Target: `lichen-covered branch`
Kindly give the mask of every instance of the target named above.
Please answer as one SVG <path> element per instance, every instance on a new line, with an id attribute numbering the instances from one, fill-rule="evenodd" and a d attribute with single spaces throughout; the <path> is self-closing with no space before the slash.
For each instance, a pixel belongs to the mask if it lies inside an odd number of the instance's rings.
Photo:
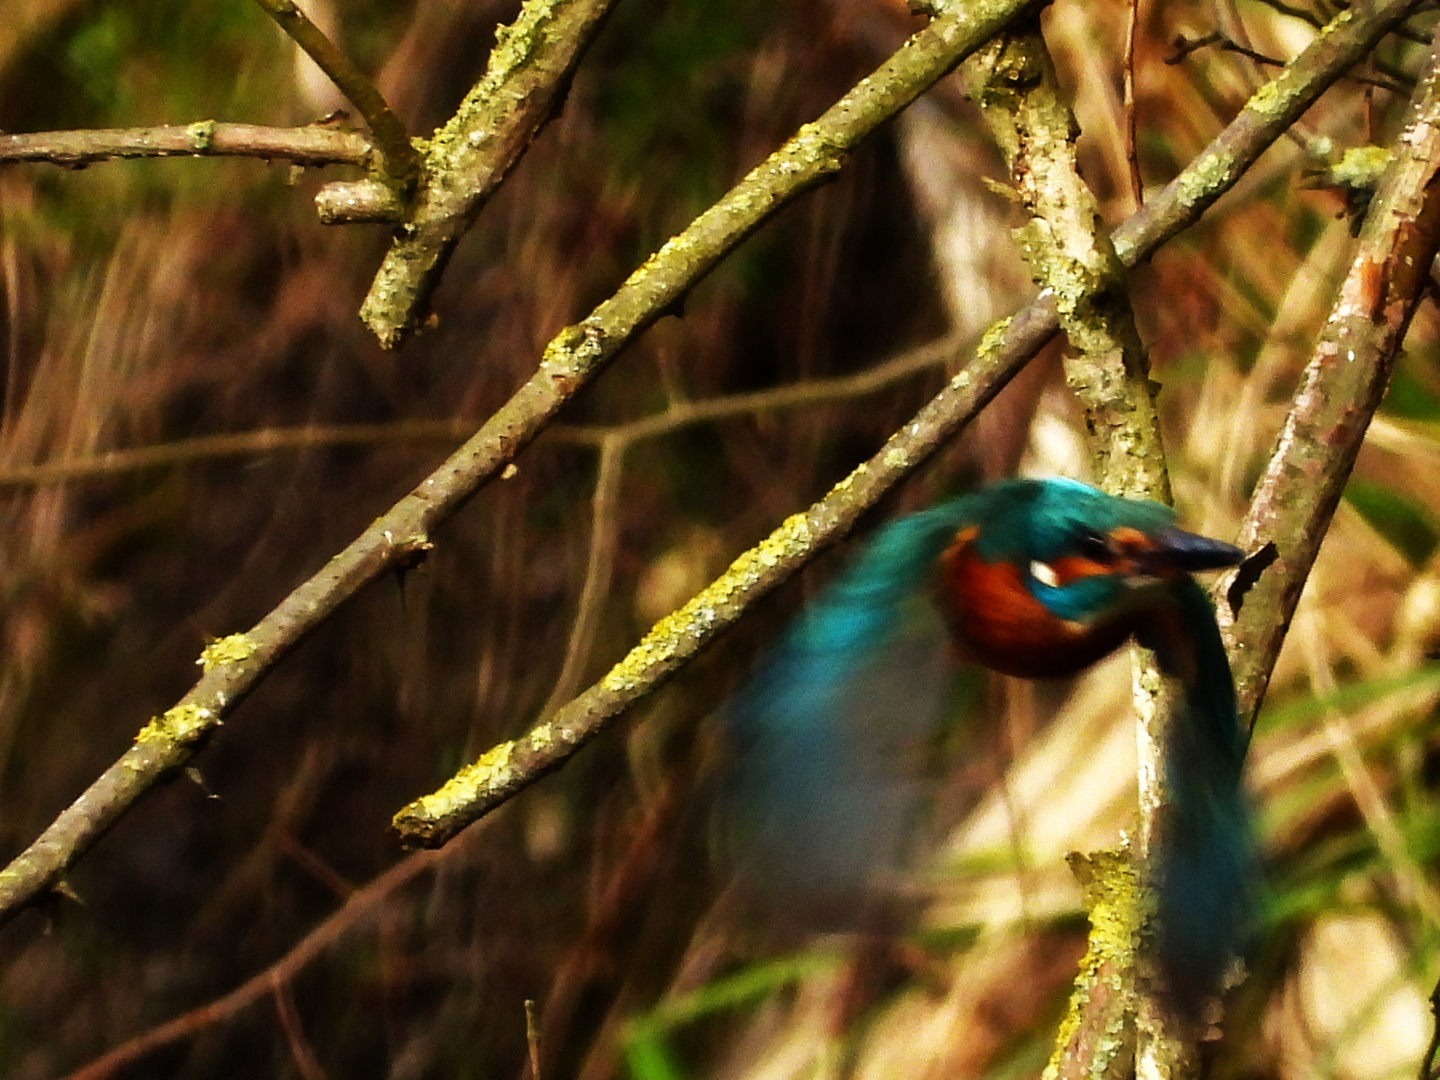
<path id="1" fill-rule="evenodd" d="M 514 24 L 500 27 L 485 76 L 469 93 L 457 112 L 429 142 L 414 207 L 376 275 L 361 309 L 361 318 L 386 348 L 396 347 L 420 319 L 452 251 L 487 200 L 546 121 L 584 52 L 615 0 L 527 0 Z"/>
<path id="2" fill-rule="evenodd" d="M 1055 1048 L 1041 1080 L 1064 1080 L 1075 1077 L 1127 1080 L 1135 1075 L 1136 1028 L 1134 1021 L 1134 987 L 1135 953 L 1144 919 L 1141 884 L 1132 854 L 1127 850 L 1069 854 L 1067 861 L 1083 889 L 1084 904 L 1090 924 L 1087 950 L 1079 965 L 1074 996 L 1057 1033 Z"/>
<path id="3" fill-rule="evenodd" d="M 1322 92 L 1345 71 L 1368 54 L 1375 44 L 1420 6 L 1422 0 L 1379 0 L 1342 9 L 1321 31 L 1314 41 L 1272 80 L 1259 88 L 1225 130 L 1142 210 L 1120 226 L 1112 236 L 1118 254 L 1128 267 L 1144 259 L 1157 241 L 1153 238 L 1168 238 L 1195 221 L 1223 190 L 1228 190 L 1266 148 L 1316 101 Z"/>
<path id="4" fill-rule="evenodd" d="M 660 250 L 579 325 L 567 327 L 547 346 L 537 371 L 454 455 L 243 636 L 252 650 L 247 659 L 210 668 L 200 682 L 140 738 L 0 874 L 0 923 L 60 881 L 66 869 L 158 781 L 183 765 L 269 670 L 361 587 L 385 573 L 415 565 L 429 548 L 431 529 L 448 518 L 545 428 L 559 410 L 640 331 L 672 307 L 718 260 L 785 203 L 838 169 L 858 142 L 969 54 L 1032 0 L 999 0 L 992 4 L 973 4 L 931 23 L 824 114 L 753 171 L 739 186 Z"/>
<path id="5" fill-rule="evenodd" d="M 1071 346 L 1066 359 L 1066 379 L 1084 407 L 1095 474 L 1107 491 L 1120 496 L 1170 501 L 1169 484 L 1148 365 L 1129 302 L 1125 269 L 1108 236 L 1102 233 L 1098 202 L 1078 173 L 1076 148 L 1079 126 L 1062 94 L 1036 19 L 1025 20 L 976 56 L 968 66 L 981 82 L 977 90 L 983 113 L 1010 166 L 1013 184 L 1030 218 L 1018 231 L 1022 251 L 1038 284 L 1053 293 L 1059 323 Z"/>
<path id="6" fill-rule="evenodd" d="M 115 159 L 174 157 L 180 156 L 203 157 L 236 156 L 280 160 L 304 166 L 341 164 L 367 166 L 374 149 L 366 135 L 320 124 L 291 128 L 280 128 L 206 120 L 187 125 L 123 129 L 94 129 L 26 134 L 0 134 L 0 162 L 42 162 L 67 167 L 77 167 Z"/>
<path id="7" fill-rule="evenodd" d="M 502 37 L 485 78 L 433 143 L 427 157 L 427 178 L 414 216 L 384 262 L 361 309 L 362 318 L 387 348 L 398 345 L 417 319 L 453 246 L 478 210 L 479 202 L 497 184 L 545 116 L 549 98 L 544 95 L 578 57 L 579 34 L 591 32 L 606 7 L 597 0 L 530 0 L 516 24 Z M 720 257 L 779 206 L 831 176 L 863 137 L 903 108 L 1018 13 L 1038 5 L 1032 0 L 988 0 L 958 6 L 913 36 L 876 71 L 758 167 L 679 236 L 671 240 L 643 269 L 654 290 L 634 297 L 643 305 L 644 324 L 656 318 Z"/>
<path id="8" fill-rule="evenodd" d="M 1410 118 L 1392 149 L 1391 161 L 1370 204 L 1350 270 L 1314 350 L 1268 466 L 1258 484 L 1238 542 L 1256 555 L 1221 581 L 1220 621 L 1234 667 L 1242 717 L 1253 724 L 1298 599 L 1350 474 L 1367 427 L 1383 395 L 1411 317 L 1425 287 L 1440 238 L 1440 73 L 1433 53 L 1414 95 Z"/>
<path id="9" fill-rule="evenodd" d="M 549 347 L 540 370 L 454 455 L 247 634 L 258 647 L 248 660 L 207 673 L 177 706 L 204 728 L 187 743 L 164 753 L 138 746 L 104 773 L 0 875 L 0 923 L 60 883 L 66 870 L 163 776 L 187 762 L 196 747 L 281 658 L 364 584 L 419 557 L 430 531 L 504 468 L 626 341 L 674 301 L 763 218 L 809 185 L 769 191 L 747 219 L 734 207 L 700 221 L 656 256 L 580 326 L 566 329 Z M 992 11 L 972 4 L 931 24 L 825 116 L 830 127 L 849 125 L 847 139 L 855 141 L 918 94 L 926 79 L 949 69 L 1023 8 L 1013 3 Z M 1222 146 L 1227 159 L 1249 164 L 1333 81 L 1412 8 L 1414 0 L 1393 0 L 1371 6 L 1304 53 L 1283 75 L 1284 89 L 1267 92 L 1264 112 L 1250 106 L 1207 152 Z M 1244 169 L 1212 169 L 1208 156 L 1170 185 L 1154 204 L 1117 233 L 1117 248 L 1127 264 L 1146 255 L 1193 220 L 1234 182 Z M 1056 332 L 1054 305 L 1045 296 L 1005 323 L 981 353 L 993 360 L 967 373 L 976 389 L 1017 369 Z M 951 389 L 920 415 L 926 423 L 952 431 L 980 400 Z M 889 485 L 921 461 L 920 446 L 895 445 L 883 479 Z M 885 489 L 861 476 L 844 501 L 850 519 L 878 499 Z M 824 514 L 807 517 L 817 543 L 834 542 L 840 519 Z M 559 767 L 569 752 L 559 745 L 533 763 L 544 772 Z M 804 168 L 790 143 L 768 165 Z M 505 785 L 513 793 L 536 776 L 515 771 Z M 859 108 L 873 99 L 882 117 Z M 813 124 L 795 142 L 815 139 Z"/>
<path id="10" fill-rule="evenodd" d="M 770 553 L 787 552 L 786 560 L 757 573 L 751 561 L 761 548 L 746 553 L 728 573 L 656 628 L 603 680 L 525 735 L 491 749 L 436 792 L 410 804 L 396 815 L 395 828 L 409 843 L 438 844 L 564 762 L 621 711 L 660 684 L 721 629 L 733 622 L 744 605 L 774 588 L 809 557 L 830 544 L 893 484 L 923 461 L 936 444 L 923 437 L 937 431 L 946 438 L 1059 330 L 1054 297 L 1048 292 L 988 333 L 977 359 L 963 374 L 975 380 L 963 396 L 950 386 L 868 462 L 861 465 L 803 517 L 810 544 L 797 551 L 793 530 L 800 528 L 798 515 L 760 545 Z M 1344 13 L 1270 84 L 1261 88 L 1227 129 L 1143 211 L 1129 219 L 1115 235 L 1117 253 L 1128 267 L 1198 218 L 1322 92 L 1408 14 L 1418 0 L 1393 0 L 1367 8 L 1363 14 Z M 1217 169 L 1217 156 L 1229 164 Z"/>
<path id="11" fill-rule="evenodd" d="M 492 748 L 433 793 L 411 803 L 395 816 L 394 825 L 404 842 L 426 846 L 443 844 L 471 822 L 564 762 L 626 708 L 665 682 L 718 634 L 738 620 L 751 603 L 773 590 L 808 560 L 846 535 L 862 512 L 980 411 L 1051 334 L 1041 319 L 1001 323 L 978 358 L 866 462 L 859 465 L 808 511 L 790 516 L 761 543 L 742 554 L 715 582 L 657 625 L 599 681 L 521 737 Z"/>
<path id="12" fill-rule="evenodd" d="M 297 6 L 293 0 L 255 0 L 317 65 L 355 108 L 369 128 L 380 153 L 380 169 L 387 179 L 399 191 L 408 194 L 419 176 L 420 160 L 403 125 L 391 110 L 378 89 L 342 50 L 331 41 Z"/>
<path id="13" fill-rule="evenodd" d="M 1012 181 L 1031 219 L 1019 230 L 1023 252 L 1038 283 L 1055 295 L 1058 320 L 1071 346 L 1064 359 L 1067 381 L 1083 405 L 1096 477 L 1111 494 L 1170 502 L 1170 487 L 1147 358 L 1133 319 L 1124 267 L 1108 237 L 1099 233 L 1099 203 L 1079 175 L 1076 148 L 1079 127 L 1061 91 L 1037 20 L 1020 25 L 976 56 L 970 63 L 983 113 L 1011 167 Z M 1144 980 L 1137 978 L 1136 949 L 1110 954 L 1111 980 L 1077 979 L 1066 1018 L 1075 1038 L 1060 1038 L 1051 1064 L 1057 1078 L 1088 1076 L 1107 1064 L 1084 1059 L 1082 1047 L 1101 1055 L 1112 1054 L 1119 1040 L 1175 1078 L 1194 1073 L 1191 1042 L 1165 1021 L 1165 1009 L 1144 1000 Z M 1139 801 L 1141 826 L 1137 856 L 1147 859 L 1169 796 L 1163 762 L 1171 711 L 1165 703 L 1165 684 L 1153 656 L 1138 648 L 1135 652 L 1135 698 L 1140 738 Z M 1093 886 L 1127 894 L 1132 909 L 1143 907 L 1139 873 L 1119 874 L 1113 861 L 1093 868 Z"/>

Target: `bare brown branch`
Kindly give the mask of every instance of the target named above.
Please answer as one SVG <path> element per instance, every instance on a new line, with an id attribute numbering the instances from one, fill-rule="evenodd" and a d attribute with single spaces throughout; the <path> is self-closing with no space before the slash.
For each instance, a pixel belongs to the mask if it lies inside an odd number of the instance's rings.
<path id="1" fill-rule="evenodd" d="M 409 882 L 439 864 L 449 853 L 416 851 L 360 889 L 276 963 L 261 971 L 227 994 L 129 1040 L 69 1075 L 65 1080 L 100 1080 L 164 1047 L 190 1037 L 208 1027 L 223 1024 L 290 981 L 323 952 L 349 933 L 366 926 L 381 913 L 383 903 Z"/>
<path id="2" fill-rule="evenodd" d="M 403 193 L 408 193 L 418 179 L 421 163 L 404 126 L 394 114 L 376 87 L 351 59 L 316 26 L 292 0 L 255 0 L 321 69 L 352 104 L 369 127 L 381 156 L 381 171 Z"/>
<path id="3" fill-rule="evenodd" d="M 298 165 L 319 166 L 338 164 L 365 166 L 374 148 L 363 134 L 319 124 L 291 129 L 201 120 L 190 125 L 123 129 L 100 129 L 22 134 L 0 134 L 0 162 L 39 162 L 74 168 L 114 159 L 149 158 L 185 156 L 200 157 L 240 156 L 291 162 Z"/>
<path id="4" fill-rule="evenodd" d="M 1222 579 L 1219 615 L 1235 673 L 1242 715 L 1253 724 L 1295 607 L 1352 469 L 1368 424 L 1382 397 L 1409 322 L 1425 288 L 1440 235 L 1440 76 L 1434 54 L 1417 88 L 1411 121 L 1393 146 L 1391 162 L 1370 205 L 1350 271 L 1309 362 L 1274 453 L 1258 485 L 1239 538 L 1241 547 L 1266 554 L 1267 565 L 1255 576 L 1244 566 Z"/>
<path id="5" fill-rule="evenodd" d="M 108 452 L 83 458 L 55 460 L 0 470 L 0 488 L 25 489 L 57 484 L 86 482 L 189 463 L 234 457 L 254 458 L 335 446 L 453 443 L 474 431 L 479 420 L 458 418 L 373 424 L 317 425 L 227 433 Z M 922 345 L 857 374 L 802 382 L 771 389 L 693 401 L 678 401 L 662 412 L 612 426 L 553 424 L 545 432 L 545 439 L 600 447 L 612 438 L 625 448 L 644 440 L 661 437 L 698 425 L 746 416 L 845 401 L 875 393 L 954 358 L 962 350 L 962 341 L 947 337 Z"/>

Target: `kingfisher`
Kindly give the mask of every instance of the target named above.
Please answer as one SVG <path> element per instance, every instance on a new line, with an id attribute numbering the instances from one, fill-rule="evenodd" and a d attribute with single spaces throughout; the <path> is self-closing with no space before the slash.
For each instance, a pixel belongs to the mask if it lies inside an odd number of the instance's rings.
<path id="1" fill-rule="evenodd" d="M 1238 565 L 1244 553 L 1228 544 L 1179 529 L 1173 510 L 1156 502 L 1119 498 L 1069 479 L 1014 479 L 896 520 L 883 527 L 850 567 L 798 617 L 724 713 L 733 748 L 728 804 L 743 824 L 742 859 L 765 881 L 808 894 L 852 892 L 857 875 L 892 863 L 913 822 L 912 767 L 895 748 L 925 738 L 943 715 L 958 662 L 973 662 L 1005 674 L 1029 679 L 1073 676 L 1134 638 L 1155 652 L 1162 675 L 1178 684 L 1163 760 L 1171 802 L 1161 817 L 1150 861 L 1159 903 L 1155 945 L 1161 985 L 1180 1009 L 1193 1013 L 1215 990 L 1245 934 L 1254 862 L 1250 818 L 1240 779 L 1248 737 L 1239 720 L 1233 681 L 1210 602 L 1191 573 Z"/>

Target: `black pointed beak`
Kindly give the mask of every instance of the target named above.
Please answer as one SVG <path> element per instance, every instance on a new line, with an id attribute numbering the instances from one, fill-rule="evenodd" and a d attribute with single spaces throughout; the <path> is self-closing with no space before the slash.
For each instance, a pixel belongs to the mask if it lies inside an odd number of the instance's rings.
<path id="1" fill-rule="evenodd" d="M 1189 572 L 1212 570 L 1238 565 L 1245 557 L 1244 552 L 1230 544 L 1172 527 L 1151 536 L 1154 545 L 1142 555 L 1142 561 L 1155 571 L 1168 569 Z"/>

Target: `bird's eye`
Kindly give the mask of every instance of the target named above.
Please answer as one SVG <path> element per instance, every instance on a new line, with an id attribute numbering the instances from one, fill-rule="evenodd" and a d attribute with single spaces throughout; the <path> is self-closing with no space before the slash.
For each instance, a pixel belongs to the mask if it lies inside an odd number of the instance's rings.
<path id="1" fill-rule="evenodd" d="M 1097 561 L 1108 561 L 1114 554 L 1109 537 L 1099 532 L 1092 530 L 1082 530 L 1075 538 L 1075 552 L 1080 556 Z"/>

